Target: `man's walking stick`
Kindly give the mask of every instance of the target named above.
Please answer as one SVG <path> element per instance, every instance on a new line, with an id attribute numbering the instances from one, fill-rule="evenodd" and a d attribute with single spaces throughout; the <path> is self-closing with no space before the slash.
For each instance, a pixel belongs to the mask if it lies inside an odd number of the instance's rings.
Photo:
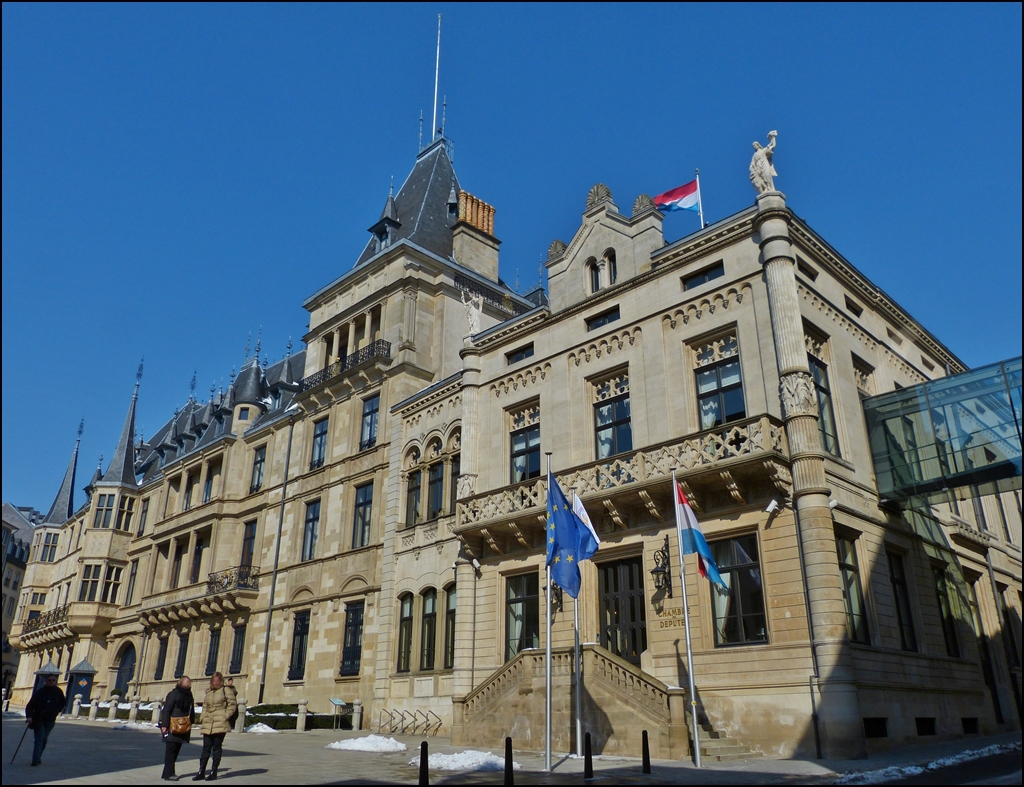
<path id="1" fill-rule="evenodd" d="M 12 757 L 11 763 L 12 765 L 14 760 L 20 748 L 29 729 L 29 727 L 26 723 L 26 727 L 21 739 Z"/>

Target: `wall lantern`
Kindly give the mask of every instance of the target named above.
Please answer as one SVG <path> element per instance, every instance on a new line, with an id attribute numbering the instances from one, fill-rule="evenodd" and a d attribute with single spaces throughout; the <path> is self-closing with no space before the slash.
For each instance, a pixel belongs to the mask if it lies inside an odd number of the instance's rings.
<path id="1" fill-rule="evenodd" d="M 663 547 L 654 552 L 655 567 L 650 572 L 654 580 L 656 590 L 660 590 L 664 589 L 668 598 L 672 598 L 672 585 L 671 570 L 669 556 L 669 536 L 666 534 Z"/>

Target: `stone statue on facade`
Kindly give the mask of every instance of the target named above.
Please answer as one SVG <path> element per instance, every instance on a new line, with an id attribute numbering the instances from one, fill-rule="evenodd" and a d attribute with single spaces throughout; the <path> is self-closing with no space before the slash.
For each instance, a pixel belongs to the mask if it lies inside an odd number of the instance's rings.
<path id="1" fill-rule="evenodd" d="M 480 317 L 482 312 L 483 300 L 483 296 L 478 294 L 469 293 L 468 301 L 466 292 L 464 289 L 461 293 L 462 302 L 466 308 L 469 327 L 469 335 L 474 335 L 480 331 Z"/>
<path id="2" fill-rule="evenodd" d="M 773 153 L 776 143 L 777 131 L 773 130 L 768 133 L 769 144 L 763 148 L 757 140 L 753 142 L 754 153 L 750 165 L 750 179 L 756 191 L 760 194 L 774 190 L 773 178 L 777 173 L 772 162 Z"/>

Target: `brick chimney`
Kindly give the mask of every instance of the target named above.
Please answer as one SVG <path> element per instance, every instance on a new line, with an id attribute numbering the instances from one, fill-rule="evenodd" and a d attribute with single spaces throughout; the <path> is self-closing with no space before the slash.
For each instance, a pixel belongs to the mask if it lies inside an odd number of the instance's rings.
<path id="1" fill-rule="evenodd" d="M 498 281 L 498 247 L 500 243 L 494 236 L 494 220 L 495 208 L 465 191 L 459 191 L 458 196 L 458 206 L 457 221 L 453 228 L 453 251 L 456 262 L 494 281 Z"/>

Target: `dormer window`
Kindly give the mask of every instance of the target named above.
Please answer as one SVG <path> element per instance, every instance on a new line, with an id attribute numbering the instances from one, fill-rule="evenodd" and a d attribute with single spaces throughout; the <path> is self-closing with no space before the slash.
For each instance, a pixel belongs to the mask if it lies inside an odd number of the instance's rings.
<path id="1" fill-rule="evenodd" d="M 282 399 L 282 393 L 280 389 L 276 389 L 271 392 L 271 409 L 275 410 L 281 407 Z"/>
<path id="2" fill-rule="evenodd" d="M 217 416 L 216 421 L 216 428 L 215 434 L 218 435 L 223 434 L 225 428 L 225 424 L 223 416 Z"/>
<path id="3" fill-rule="evenodd" d="M 158 454 L 158 468 L 162 468 L 166 464 L 167 458 L 165 451 L 159 449 Z"/>
<path id="4" fill-rule="evenodd" d="M 388 245 L 390 237 L 389 227 L 385 225 L 375 234 L 376 242 L 376 250 L 378 253 L 384 250 Z"/>

